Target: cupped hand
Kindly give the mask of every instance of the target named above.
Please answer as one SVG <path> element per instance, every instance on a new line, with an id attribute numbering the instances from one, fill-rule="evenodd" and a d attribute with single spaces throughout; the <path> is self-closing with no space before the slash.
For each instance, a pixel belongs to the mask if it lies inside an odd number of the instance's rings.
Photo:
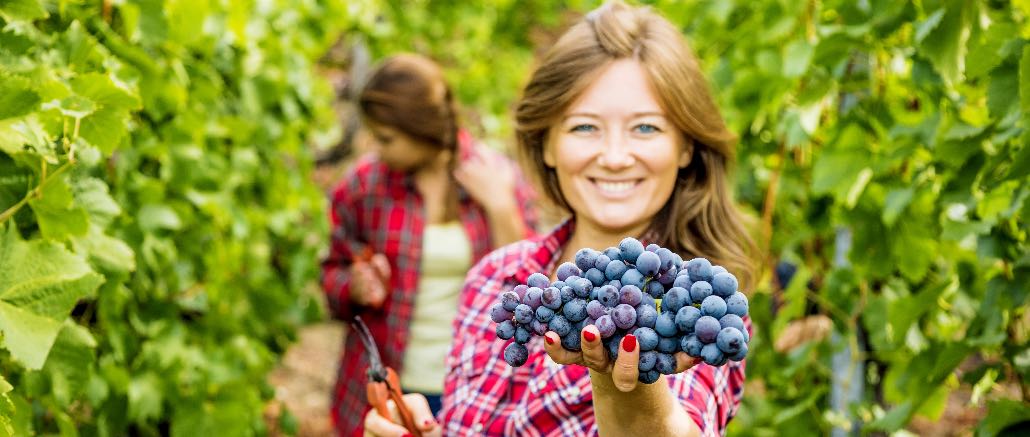
<path id="1" fill-rule="evenodd" d="M 583 328 L 581 332 L 581 351 L 571 351 L 562 347 L 560 337 L 554 331 L 548 331 L 545 335 L 545 350 L 553 361 L 560 364 L 578 364 L 589 368 L 612 379 L 614 386 L 622 392 L 629 392 L 637 388 L 639 371 L 638 369 L 640 352 L 639 345 L 635 337 L 631 334 L 625 336 L 619 345 L 619 353 L 614 361 L 610 359 L 597 328 L 593 324 Z M 685 371 L 702 362 L 702 358 L 692 358 L 683 351 L 675 353 L 677 373 Z"/>
<path id="2" fill-rule="evenodd" d="M 396 437 L 411 436 L 410 432 L 401 425 L 401 419 L 395 404 L 391 399 L 386 403 L 392 417 L 386 418 L 379 414 L 376 409 L 372 409 L 365 415 L 364 432 L 364 437 Z M 403 395 L 403 401 L 409 410 L 423 437 L 438 437 L 442 435 L 442 427 L 438 424 L 433 416 L 427 400 L 422 394 L 413 393 Z"/>
<path id="3" fill-rule="evenodd" d="M 461 160 L 454 170 L 454 177 L 476 202 L 488 210 L 495 209 L 499 210 L 514 207 L 515 172 L 512 166 L 498 155 L 484 150 L 475 150 L 470 156 Z"/>

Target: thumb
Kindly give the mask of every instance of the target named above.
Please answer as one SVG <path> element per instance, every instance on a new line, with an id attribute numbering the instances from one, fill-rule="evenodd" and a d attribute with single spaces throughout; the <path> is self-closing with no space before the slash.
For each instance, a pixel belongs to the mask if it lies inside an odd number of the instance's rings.
<path id="1" fill-rule="evenodd" d="M 403 395 L 404 401 L 411 412 L 414 422 L 422 432 L 428 432 L 438 427 L 439 425 L 432 413 L 431 409 L 425 396 L 415 393 Z"/>
<path id="2" fill-rule="evenodd" d="M 388 279 L 391 274 L 391 269 L 388 258 L 384 254 L 377 253 L 372 256 L 371 262 L 378 272 L 380 276 L 384 279 Z"/>
<path id="3" fill-rule="evenodd" d="M 635 335 L 629 334 L 624 337 L 619 346 L 621 350 L 616 358 L 611 374 L 616 388 L 623 392 L 630 392 L 636 387 L 638 379 L 639 369 L 639 356 L 640 352 Z"/>

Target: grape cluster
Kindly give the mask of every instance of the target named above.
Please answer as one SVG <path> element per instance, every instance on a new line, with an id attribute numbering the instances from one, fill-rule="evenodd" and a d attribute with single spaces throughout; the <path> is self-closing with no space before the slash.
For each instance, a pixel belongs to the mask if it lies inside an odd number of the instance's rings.
<path id="1" fill-rule="evenodd" d="M 639 381 L 652 384 L 663 374 L 673 374 L 676 368 L 675 353 L 681 350 L 714 366 L 744 359 L 748 351 L 749 336 L 742 319 L 748 312 L 748 301 L 745 295 L 737 290 L 738 280 L 721 266 L 713 266 L 706 258 L 695 258 L 685 262 L 676 253 L 654 244 L 645 245 L 631 237 L 603 251 L 586 248 L 577 251 L 574 262 L 566 262 L 558 267 L 555 282 L 539 272 L 528 277 L 527 282 L 501 294 L 500 299 L 490 310 L 491 319 L 497 323 L 496 334 L 500 340 L 515 340 L 504 348 L 504 360 L 514 368 L 522 365 L 529 359 L 526 344 L 531 338 L 553 331 L 560 336 L 562 348 L 575 351 L 581 350 L 581 330 L 593 324 L 598 330 L 610 358 L 616 359 L 622 338 L 630 333 L 636 337 L 640 347 Z"/>

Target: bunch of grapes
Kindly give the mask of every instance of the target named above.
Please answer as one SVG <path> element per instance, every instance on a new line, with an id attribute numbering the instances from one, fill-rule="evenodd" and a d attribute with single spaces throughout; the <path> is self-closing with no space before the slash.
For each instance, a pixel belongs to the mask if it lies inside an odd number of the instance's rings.
<path id="1" fill-rule="evenodd" d="M 563 263 L 556 271 L 557 280 L 551 283 L 545 274 L 534 273 L 522 284 L 501 294 L 500 301 L 491 308 L 491 319 L 497 323 L 496 334 L 500 340 L 514 340 L 504 349 L 504 359 L 510 366 L 519 367 L 528 360 L 528 351 L 525 345 L 531 338 L 553 331 L 560 336 L 562 348 L 575 351 L 581 350 L 581 330 L 593 324 L 598 330 L 611 360 L 617 357 L 622 338 L 630 333 L 636 337 L 640 347 L 639 381 L 650 384 L 657 381 L 661 374 L 673 374 L 676 368 L 675 353 L 681 350 L 713 366 L 724 365 L 728 360 L 739 361 L 746 357 L 750 338 L 742 319 L 748 312 L 748 300 L 738 289 L 738 279 L 720 266 L 714 266 L 705 258 L 695 258 L 685 262 L 675 253 L 652 243 L 646 247 L 635 238 L 625 238 L 619 245 L 600 252 L 587 248 L 577 251 L 574 262 Z"/>

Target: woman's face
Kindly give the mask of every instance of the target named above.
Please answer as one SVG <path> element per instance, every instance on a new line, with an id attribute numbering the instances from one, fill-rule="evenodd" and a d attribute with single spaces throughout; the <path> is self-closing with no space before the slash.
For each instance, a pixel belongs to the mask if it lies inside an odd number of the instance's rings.
<path id="1" fill-rule="evenodd" d="M 385 125 L 366 120 L 365 127 L 370 134 L 373 148 L 385 164 L 392 169 L 400 171 L 414 171 L 426 165 L 435 159 L 439 155 L 440 150 L 413 137 L 395 128 Z"/>
<path id="2" fill-rule="evenodd" d="M 558 124 L 551 129 L 544 155 L 545 163 L 556 170 L 560 188 L 577 219 L 577 227 L 588 226 L 605 233 L 637 234 L 646 229 L 672 193 L 679 168 L 689 164 L 690 154 L 682 135 L 666 116 L 653 92 L 645 72 L 637 61 L 625 59 L 612 62 L 571 106 Z"/>

